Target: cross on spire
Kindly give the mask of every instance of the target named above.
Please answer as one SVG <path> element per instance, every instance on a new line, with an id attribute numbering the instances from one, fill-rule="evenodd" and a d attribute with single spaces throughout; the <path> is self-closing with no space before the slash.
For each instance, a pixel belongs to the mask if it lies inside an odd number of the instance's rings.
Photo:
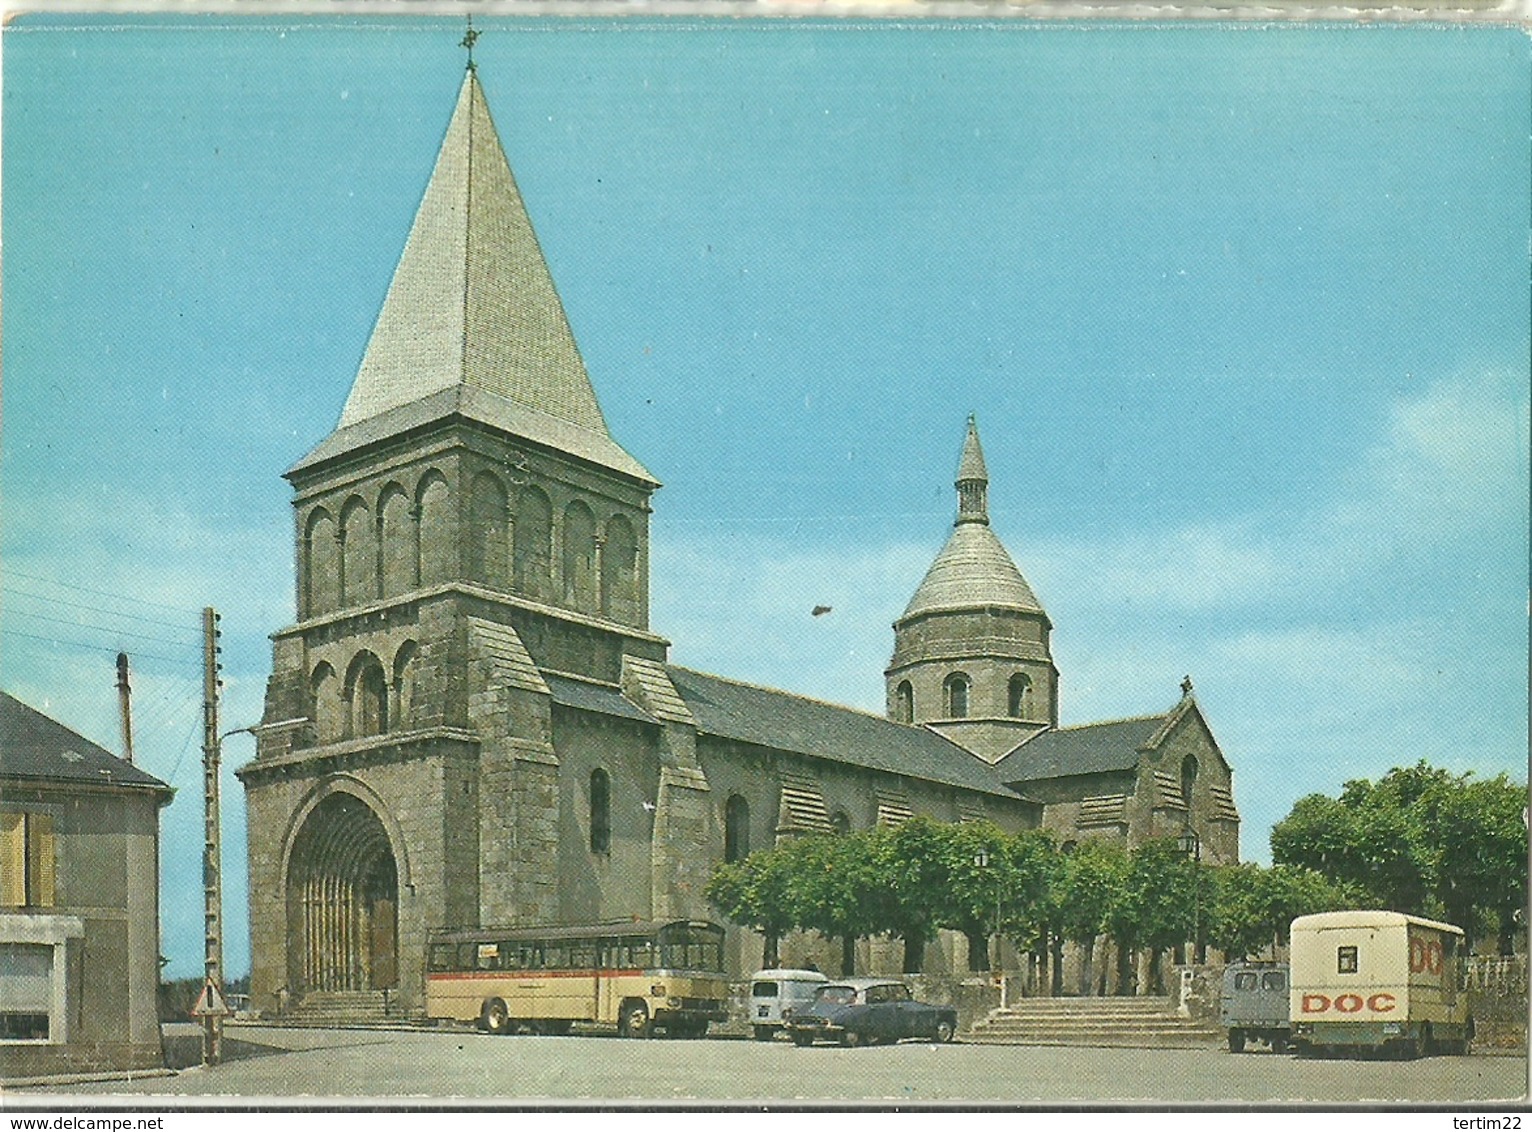
<path id="1" fill-rule="evenodd" d="M 467 50 L 468 55 L 467 62 L 467 69 L 471 71 L 475 70 L 475 64 L 473 58 L 473 51 L 475 43 L 482 33 L 473 29 L 471 13 L 467 17 L 467 30 L 459 45 Z"/>

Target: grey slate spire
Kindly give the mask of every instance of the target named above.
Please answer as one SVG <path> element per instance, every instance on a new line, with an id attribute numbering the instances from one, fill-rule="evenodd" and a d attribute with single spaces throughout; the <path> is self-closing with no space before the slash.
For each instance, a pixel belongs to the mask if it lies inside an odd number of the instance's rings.
<path id="1" fill-rule="evenodd" d="M 434 167 L 335 434 L 299 464 L 300 468 L 378 439 L 455 412 L 652 483 L 652 477 L 611 439 L 587 372 L 496 131 L 475 69 L 468 70 Z"/>
<path id="2" fill-rule="evenodd" d="M 987 503 L 988 478 L 974 415 L 970 414 L 955 485 L 959 496 L 958 523 L 973 522 L 988 524 Z"/>

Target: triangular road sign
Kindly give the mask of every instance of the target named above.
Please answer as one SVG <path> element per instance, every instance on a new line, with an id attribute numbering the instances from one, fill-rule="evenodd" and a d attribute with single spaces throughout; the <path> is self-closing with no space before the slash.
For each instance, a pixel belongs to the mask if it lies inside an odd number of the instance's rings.
<path id="1" fill-rule="evenodd" d="M 192 1017 L 226 1017 L 232 1014 L 221 993 L 213 982 L 209 979 L 205 984 L 201 993 L 195 1005 L 190 1012 Z"/>

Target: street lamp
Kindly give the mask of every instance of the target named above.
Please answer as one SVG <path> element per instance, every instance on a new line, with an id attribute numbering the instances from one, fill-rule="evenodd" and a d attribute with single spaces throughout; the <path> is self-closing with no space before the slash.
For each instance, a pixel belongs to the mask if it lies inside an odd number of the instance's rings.
<path id="1" fill-rule="evenodd" d="M 1176 841 L 1178 850 L 1194 865 L 1193 880 L 1194 910 L 1193 953 L 1193 962 L 1202 962 L 1203 958 L 1200 934 L 1200 865 L 1201 855 L 1200 838 L 1193 828 L 1188 824 Z"/>
<path id="2" fill-rule="evenodd" d="M 1001 929 L 1001 878 L 997 872 L 995 883 L 995 913 L 992 927 L 995 938 L 992 970 L 999 975 L 999 983 L 1001 991 L 1001 1004 L 1002 1010 L 1006 1005 L 1006 990 L 1003 972 L 1000 974 L 1001 964 L 1000 933 Z M 987 849 L 982 848 L 973 856 L 973 862 L 976 868 L 987 871 L 992 860 Z"/>

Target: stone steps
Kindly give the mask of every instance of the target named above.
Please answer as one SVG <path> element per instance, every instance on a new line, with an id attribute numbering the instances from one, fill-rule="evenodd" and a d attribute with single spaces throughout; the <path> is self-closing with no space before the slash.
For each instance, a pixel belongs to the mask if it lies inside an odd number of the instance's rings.
<path id="1" fill-rule="evenodd" d="M 1221 1029 L 1180 1017 L 1162 998 L 1060 998 L 1025 1000 L 991 1012 L 967 1033 L 964 1039 L 973 1043 L 1144 1048 L 1204 1048 L 1222 1041 Z"/>
<path id="2" fill-rule="evenodd" d="M 411 1019 L 401 1013 L 382 991 L 314 991 L 308 993 L 280 1019 L 282 1024 L 292 1026 L 325 1027 L 329 1028 L 359 1025 L 407 1024 Z"/>

